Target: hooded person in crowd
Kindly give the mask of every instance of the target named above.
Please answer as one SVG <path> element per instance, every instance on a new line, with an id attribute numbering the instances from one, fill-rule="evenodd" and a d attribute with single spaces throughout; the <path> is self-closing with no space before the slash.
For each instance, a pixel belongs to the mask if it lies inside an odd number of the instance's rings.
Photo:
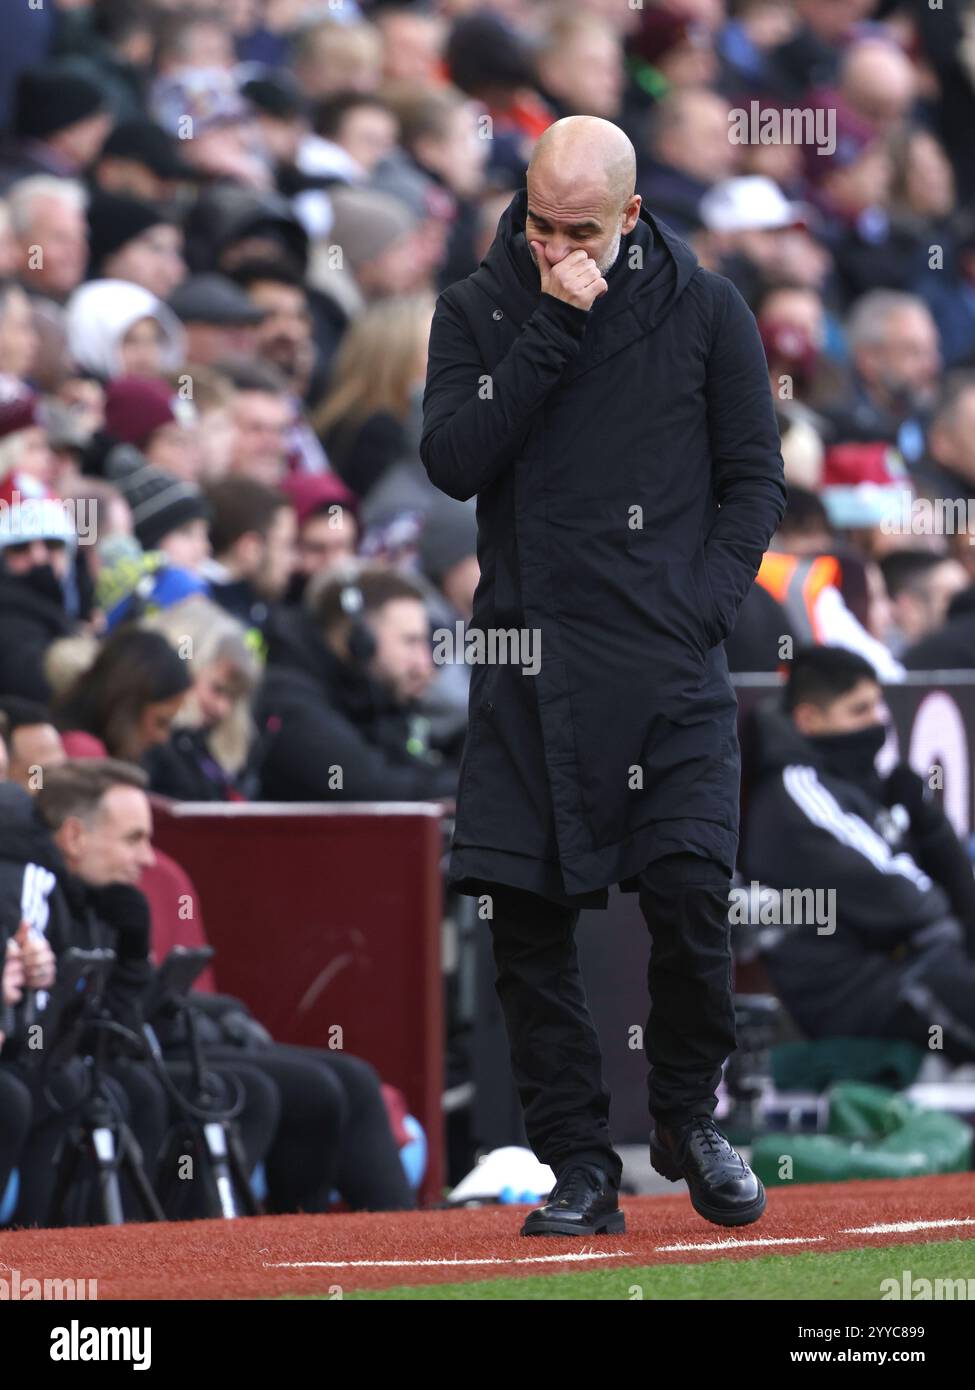
<path id="1" fill-rule="evenodd" d="M 65 323 L 71 355 L 81 371 L 104 381 L 120 376 L 155 377 L 176 369 L 183 364 L 185 353 L 185 336 L 172 310 L 147 289 L 125 280 L 93 280 L 85 283 L 72 295 L 66 307 Z"/>

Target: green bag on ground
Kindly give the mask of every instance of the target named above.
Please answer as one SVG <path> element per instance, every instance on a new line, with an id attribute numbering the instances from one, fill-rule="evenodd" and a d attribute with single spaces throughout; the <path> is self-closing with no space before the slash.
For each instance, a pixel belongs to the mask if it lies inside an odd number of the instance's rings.
<path id="1" fill-rule="evenodd" d="M 898 1090 L 905 1089 L 916 1081 L 925 1057 L 924 1050 L 905 1040 L 856 1037 L 833 1037 L 789 1042 L 774 1045 L 770 1050 L 772 1076 L 777 1091 L 809 1091 L 820 1093 L 837 1081 L 861 1082 Z"/>
<path id="2" fill-rule="evenodd" d="M 886 1178 L 900 1178 L 971 1170 L 974 1133 L 965 1121 L 944 1112 L 925 1109 L 896 1092 L 860 1083 L 837 1083 L 829 1092 L 828 1134 L 773 1133 L 760 1136 L 753 1144 L 750 1165 L 766 1186 Z"/>

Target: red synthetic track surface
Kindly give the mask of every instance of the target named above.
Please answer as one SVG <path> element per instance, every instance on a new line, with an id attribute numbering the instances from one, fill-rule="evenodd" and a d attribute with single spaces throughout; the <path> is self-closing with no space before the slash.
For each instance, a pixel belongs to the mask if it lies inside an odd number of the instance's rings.
<path id="1" fill-rule="evenodd" d="M 686 1195 L 622 1199 L 628 1228 L 624 1235 L 592 1238 L 523 1238 L 517 1233 L 526 1207 L 491 1207 L 472 1210 L 267 1217 L 120 1227 L 0 1232 L 0 1262 L 24 1278 L 97 1278 L 99 1300 L 256 1298 L 370 1288 L 535 1275 L 597 1268 L 734 1259 L 975 1237 L 975 1172 L 929 1178 L 772 1188 L 766 1213 L 759 1222 L 736 1230 L 708 1224 L 693 1211 Z M 893 1222 L 942 1222 L 953 1219 L 971 1224 L 935 1226 L 917 1231 L 847 1234 L 848 1229 Z M 465 1263 L 360 1266 L 345 1261 L 465 1261 Z M 594 1252 L 611 1255 L 609 1259 L 536 1259 Z M 335 1262 L 325 1267 L 279 1268 L 300 1262 Z M 785 1242 L 802 1236 L 802 1243 L 743 1244 L 739 1242 Z M 731 1242 L 711 1251 L 701 1247 L 717 1242 Z"/>

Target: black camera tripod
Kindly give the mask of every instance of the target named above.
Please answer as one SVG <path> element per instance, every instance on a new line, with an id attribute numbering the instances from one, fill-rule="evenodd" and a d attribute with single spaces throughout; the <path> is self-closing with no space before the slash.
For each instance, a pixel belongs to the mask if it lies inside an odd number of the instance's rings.
<path id="1" fill-rule="evenodd" d="M 161 966 L 146 1005 L 143 1033 L 150 1057 L 180 1116 L 167 1137 L 159 1169 L 159 1194 L 165 1211 L 171 1211 L 178 1198 L 184 1159 L 192 1160 L 194 1174 L 199 1161 L 207 1215 L 226 1219 L 259 1214 L 262 1209 L 248 1180 L 246 1158 L 237 1121 L 244 1099 L 242 1084 L 234 1078 L 238 1095 L 227 1105 L 223 1078 L 206 1068 L 195 1011 L 188 995 L 189 987 L 213 956 L 211 948 L 184 949 L 174 948 Z M 174 1023 L 184 1031 L 189 1053 L 191 1095 L 185 1095 L 174 1083 L 152 1022 L 156 1017 Z"/>
<path id="2" fill-rule="evenodd" d="M 86 1096 L 62 1144 L 58 1171 L 48 1214 L 49 1225 L 64 1225 L 69 1194 L 74 1189 L 81 1166 L 88 1159 L 94 1166 L 101 1224 L 121 1224 L 125 1221 L 119 1175 L 127 1177 L 146 1221 L 166 1219 L 145 1171 L 141 1148 L 105 1083 L 103 1068 L 108 1036 L 113 1033 L 131 1034 L 103 1015 L 101 1008 L 101 996 L 116 955 L 112 950 L 83 951 L 73 947 L 62 955 L 57 981 L 44 1012 L 32 1016 L 41 1019 L 51 1042 L 40 1058 L 39 1084 L 48 1087 L 53 1069 L 77 1058 L 85 1070 Z M 78 1057 L 83 1037 L 93 1033 L 96 1041 L 90 1055 Z M 48 1098 L 54 1110 L 60 1108 L 48 1091 Z"/>

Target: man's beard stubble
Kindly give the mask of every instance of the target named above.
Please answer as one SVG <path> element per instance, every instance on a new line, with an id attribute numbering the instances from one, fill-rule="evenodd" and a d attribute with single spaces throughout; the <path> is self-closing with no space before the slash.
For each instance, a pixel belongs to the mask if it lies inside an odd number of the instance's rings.
<path id="1" fill-rule="evenodd" d="M 601 275 L 605 276 L 614 265 L 619 255 L 622 238 L 622 224 L 620 223 L 613 241 L 604 257 L 596 262 Z"/>

